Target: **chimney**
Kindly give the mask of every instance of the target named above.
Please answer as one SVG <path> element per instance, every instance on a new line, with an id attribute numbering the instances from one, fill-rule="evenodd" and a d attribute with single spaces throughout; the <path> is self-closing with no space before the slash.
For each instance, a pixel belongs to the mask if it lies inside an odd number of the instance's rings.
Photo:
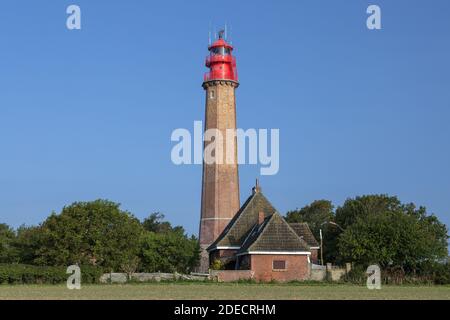
<path id="1" fill-rule="evenodd" d="M 256 179 L 256 183 L 255 187 L 252 188 L 253 194 L 261 192 L 261 189 L 259 183 L 259 179 Z"/>
<path id="2" fill-rule="evenodd" d="M 260 211 L 258 217 L 258 224 L 262 224 L 263 223 L 265 219 L 265 215 L 263 211 Z"/>

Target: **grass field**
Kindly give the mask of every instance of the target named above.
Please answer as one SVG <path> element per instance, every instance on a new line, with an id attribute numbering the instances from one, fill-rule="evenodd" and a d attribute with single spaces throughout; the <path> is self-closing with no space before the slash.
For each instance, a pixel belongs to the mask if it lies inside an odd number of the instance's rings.
<path id="1" fill-rule="evenodd" d="M 0 299 L 128 299 L 218 299 L 229 300 L 252 299 L 264 300 L 279 299 L 378 299 L 450 299 L 450 286 L 385 286 L 380 290 L 368 290 L 365 286 L 345 285 L 311 285 L 301 284 L 297 285 L 289 284 L 285 285 L 277 284 L 227 284 L 207 283 L 203 284 L 181 283 L 149 283 L 145 284 L 109 285 L 87 285 L 78 290 L 68 290 L 64 285 L 34 285 L 30 286 L 18 285 L 12 286 L 0 285 Z"/>

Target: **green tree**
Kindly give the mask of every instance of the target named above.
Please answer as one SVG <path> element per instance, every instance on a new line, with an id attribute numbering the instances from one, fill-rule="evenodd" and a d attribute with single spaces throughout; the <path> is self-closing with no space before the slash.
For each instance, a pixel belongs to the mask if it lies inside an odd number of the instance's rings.
<path id="1" fill-rule="evenodd" d="M 14 239 L 15 241 L 15 235 L 16 237 L 14 230 L 11 228 L 6 224 L 0 224 L 0 263 L 9 263 L 13 262 L 16 258 L 16 251 L 13 245 Z"/>
<path id="2" fill-rule="evenodd" d="M 364 218 L 370 215 L 374 215 L 401 210 L 402 205 L 398 198 L 386 195 L 364 195 L 362 196 L 358 196 L 353 199 L 351 198 L 347 199 L 344 204 L 336 209 L 334 219 L 338 226 L 330 224 L 325 231 L 324 238 L 324 243 L 326 243 L 324 250 L 325 260 L 329 262 L 337 263 L 339 264 L 345 262 L 346 256 L 339 254 L 339 237 L 342 232 L 357 221 L 358 218 Z"/>
<path id="3" fill-rule="evenodd" d="M 406 272 L 413 271 L 422 263 L 426 261 L 436 261 L 447 256 L 447 228 L 433 215 L 428 215 L 425 208 L 421 207 L 417 209 L 414 204 L 403 204 L 395 197 L 389 197 L 385 195 L 369 195 L 347 200 L 344 205 L 336 210 L 336 220 L 344 229 L 335 239 L 337 244 L 338 254 L 337 261 L 350 261 L 365 265 L 376 263 L 383 267 L 400 268 Z"/>
<path id="4" fill-rule="evenodd" d="M 307 222 L 316 239 L 320 242 L 320 230 L 322 230 L 323 239 L 324 261 L 333 261 L 335 260 L 336 240 L 335 242 L 336 233 L 335 226 L 329 224 L 326 222 L 334 221 L 334 215 L 332 202 L 328 200 L 317 200 L 299 210 L 289 211 L 286 216 L 286 221 L 290 223 L 301 222 Z"/>
<path id="5" fill-rule="evenodd" d="M 178 231 L 171 231 L 163 233 L 147 232 L 143 239 L 141 255 L 143 270 L 147 272 L 173 272 L 188 273 L 198 264 L 200 253 L 198 241 L 194 236 L 188 237 L 184 234 Z"/>
<path id="6" fill-rule="evenodd" d="M 120 209 L 120 205 L 106 200 L 98 200 L 91 202 L 77 202 L 64 208 L 59 216 L 54 213 L 40 226 L 42 233 L 39 238 L 39 245 L 34 262 L 38 264 L 47 265 L 92 264 L 108 268 L 112 270 L 121 270 L 137 257 L 141 238 L 144 231 L 138 219 L 129 213 Z"/>
<path id="7" fill-rule="evenodd" d="M 370 215 L 382 214 L 386 212 L 392 212 L 409 210 L 412 208 L 403 205 L 397 197 L 385 195 L 368 195 L 358 196 L 354 199 L 347 199 L 343 206 L 337 208 L 335 218 L 337 223 L 344 229 L 354 223 L 355 223 L 358 217 L 366 217 Z"/>
<path id="8" fill-rule="evenodd" d="M 34 264 L 36 259 L 38 258 L 37 254 L 41 244 L 43 243 L 42 239 L 43 235 L 43 229 L 39 226 L 29 226 L 21 225 L 17 230 L 17 235 L 13 245 L 16 249 L 18 258 L 18 262 L 25 264 Z"/>
<path id="9" fill-rule="evenodd" d="M 144 229 L 150 232 L 161 233 L 166 233 L 172 231 L 173 229 L 170 223 L 171 222 L 164 221 L 165 215 L 159 212 L 155 212 L 145 219 L 142 224 Z"/>
<path id="10" fill-rule="evenodd" d="M 325 200 L 315 200 L 311 204 L 304 207 L 299 210 L 289 211 L 286 216 L 286 221 L 290 223 L 301 222 L 306 222 L 309 226 L 316 239 L 319 240 L 319 236 L 320 230 L 326 228 L 326 222 L 332 221 L 334 217 L 333 208 L 331 201 Z"/>
<path id="11" fill-rule="evenodd" d="M 186 235 L 183 227 L 179 226 L 172 227 L 171 223 L 164 220 L 164 214 L 157 212 L 152 214 L 144 220 L 142 224 L 146 232 L 143 238 L 141 252 L 142 269 L 147 272 L 173 272 L 188 273 L 197 265 L 200 257 L 200 250 L 198 240 L 193 236 L 189 237 Z"/>

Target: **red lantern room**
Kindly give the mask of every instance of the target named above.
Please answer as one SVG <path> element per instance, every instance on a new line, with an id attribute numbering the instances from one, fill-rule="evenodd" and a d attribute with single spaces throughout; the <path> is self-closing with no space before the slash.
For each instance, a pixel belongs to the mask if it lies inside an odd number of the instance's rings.
<path id="1" fill-rule="evenodd" d="M 224 32 L 223 30 L 219 32 L 219 39 L 214 42 L 213 44 L 208 47 L 210 54 L 206 59 L 205 65 L 211 70 L 205 74 L 204 78 L 204 82 L 215 80 L 229 80 L 233 81 L 238 82 L 237 70 L 236 65 L 236 60 L 232 53 L 233 47 L 229 44 L 223 39 Z"/>

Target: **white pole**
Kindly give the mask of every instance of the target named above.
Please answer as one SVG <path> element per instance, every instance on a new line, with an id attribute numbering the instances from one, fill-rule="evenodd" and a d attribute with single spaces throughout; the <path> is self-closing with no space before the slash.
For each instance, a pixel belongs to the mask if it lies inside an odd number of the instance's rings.
<path id="1" fill-rule="evenodd" d="M 319 229 L 320 234 L 320 238 L 321 244 L 320 242 L 321 249 L 320 247 L 321 255 L 321 265 L 324 265 L 323 260 L 323 242 L 322 229 Z"/>

